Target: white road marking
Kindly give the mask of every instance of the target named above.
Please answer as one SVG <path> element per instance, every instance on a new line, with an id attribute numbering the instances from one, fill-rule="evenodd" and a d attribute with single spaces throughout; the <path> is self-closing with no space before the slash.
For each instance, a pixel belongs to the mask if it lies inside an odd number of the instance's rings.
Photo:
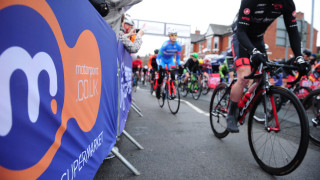
<path id="1" fill-rule="evenodd" d="M 197 112 L 206 116 L 209 117 L 209 113 L 204 111 L 197 107 L 193 105 L 193 104 L 186 100 L 180 99 L 181 102 L 183 102 L 193 109 Z M 145 89 L 139 88 L 139 90 L 148 91 L 150 94 L 150 91 Z M 154 96 L 155 96 L 155 93 L 151 94 Z"/>

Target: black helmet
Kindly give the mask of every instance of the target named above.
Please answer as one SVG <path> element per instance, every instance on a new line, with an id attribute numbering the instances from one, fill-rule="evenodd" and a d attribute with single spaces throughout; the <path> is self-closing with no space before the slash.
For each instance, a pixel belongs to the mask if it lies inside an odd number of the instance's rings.
<path id="1" fill-rule="evenodd" d="M 308 58 L 311 54 L 311 51 L 307 49 L 304 49 L 303 52 L 303 54 L 308 56 Z"/>
<path id="2" fill-rule="evenodd" d="M 159 50 L 157 49 L 155 49 L 154 52 L 156 54 L 158 54 Z"/>

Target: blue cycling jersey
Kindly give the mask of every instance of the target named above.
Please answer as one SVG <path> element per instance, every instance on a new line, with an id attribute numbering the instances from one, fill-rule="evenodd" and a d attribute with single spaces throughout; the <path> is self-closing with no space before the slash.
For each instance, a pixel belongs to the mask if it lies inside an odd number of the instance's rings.
<path id="1" fill-rule="evenodd" d="M 178 65 L 181 65 L 180 60 L 180 58 L 182 47 L 180 43 L 180 42 L 177 41 L 172 44 L 170 41 L 171 40 L 167 40 L 162 46 L 159 51 L 157 58 L 157 64 L 163 66 L 163 64 L 171 65 L 175 63 L 173 61 L 174 55 L 176 55 L 176 61 Z"/>

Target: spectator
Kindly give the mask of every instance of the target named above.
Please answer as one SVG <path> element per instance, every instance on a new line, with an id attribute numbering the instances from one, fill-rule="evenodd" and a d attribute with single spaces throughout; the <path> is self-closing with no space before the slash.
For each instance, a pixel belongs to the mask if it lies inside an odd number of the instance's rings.
<path id="1" fill-rule="evenodd" d="M 119 33 L 121 25 L 121 17 L 123 13 L 123 11 L 122 9 L 127 6 L 132 6 L 136 4 L 141 2 L 143 0 L 106 0 L 106 2 L 109 8 L 109 14 L 105 17 L 104 18 L 114 31 L 116 34 L 118 40 L 119 38 Z"/>
<path id="2" fill-rule="evenodd" d="M 144 32 L 141 28 L 140 30 L 138 29 L 133 28 L 134 24 L 133 20 L 131 18 L 127 13 L 126 15 L 122 15 L 124 16 L 120 19 L 123 21 L 120 30 L 119 36 L 119 40 L 121 40 L 124 45 L 125 49 L 130 53 L 137 53 L 141 46 L 142 42 L 142 37 L 144 34 Z"/>
<path id="3" fill-rule="evenodd" d="M 88 1 L 92 4 L 102 17 L 104 17 L 108 15 L 109 11 L 108 5 L 106 4 L 105 0 L 90 0 Z"/>

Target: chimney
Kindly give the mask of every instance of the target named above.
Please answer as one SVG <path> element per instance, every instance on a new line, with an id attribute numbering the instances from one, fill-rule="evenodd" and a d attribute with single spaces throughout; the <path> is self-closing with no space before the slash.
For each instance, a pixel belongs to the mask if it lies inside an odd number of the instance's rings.
<path id="1" fill-rule="evenodd" d="M 304 13 L 302 12 L 297 12 L 296 14 L 296 18 L 299 19 L 304 19 Z"/>
<path id="2" fill-rule="evenodd" d="M 200 34 L 200 30 L 195 30 L 195 34 Z"/>

